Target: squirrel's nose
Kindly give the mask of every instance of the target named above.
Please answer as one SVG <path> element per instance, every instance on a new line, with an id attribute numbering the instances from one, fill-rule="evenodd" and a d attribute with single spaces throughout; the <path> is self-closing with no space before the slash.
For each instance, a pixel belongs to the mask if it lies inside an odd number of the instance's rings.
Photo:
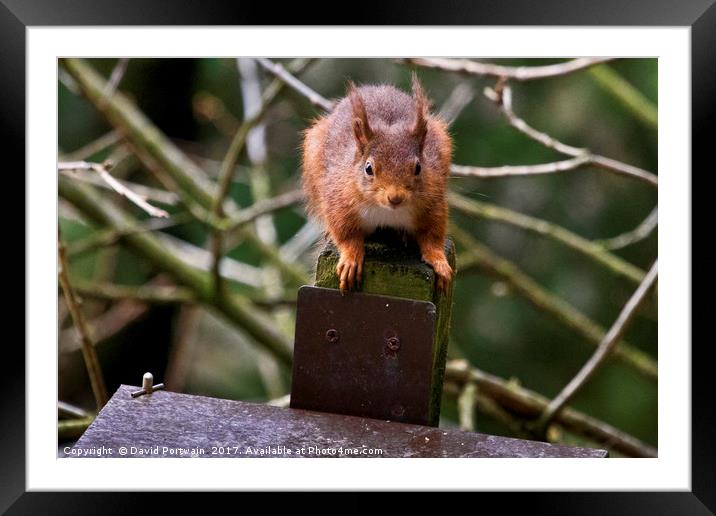
<path id="1" fill-rule="evenodd" d="M 401 204 L 404 199 L 404 197 L 403 196 L 398 194 L 399 195 L 394 195 L 388 196 L 389 203 L 393 206 L 397 206 Z"/>

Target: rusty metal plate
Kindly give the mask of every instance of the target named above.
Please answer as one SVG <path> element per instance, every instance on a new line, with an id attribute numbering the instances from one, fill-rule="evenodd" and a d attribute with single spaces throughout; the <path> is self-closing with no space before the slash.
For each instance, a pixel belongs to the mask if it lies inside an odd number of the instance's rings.
<path id="1" fill-rule="evenodd" d="M 297 317 L 290 407 L 425 425 L 429 424 L 429 410 L 433 360 L 436 311 L 434 303 L 385 296 L 357 293 L 342 295 L 335 289 L 304 286 L 298 292 Z"/>

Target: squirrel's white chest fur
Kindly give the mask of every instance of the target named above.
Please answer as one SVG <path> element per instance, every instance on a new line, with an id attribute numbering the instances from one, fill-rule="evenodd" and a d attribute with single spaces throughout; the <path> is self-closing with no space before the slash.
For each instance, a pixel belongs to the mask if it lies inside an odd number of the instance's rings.
<path id="1" fill-rule="evenodd" d="M 371 232 L 380 227 L 388 227 L 413 231 L 414 229 L 414 222 L 412 212 L 408 206 L 401 206 L 397 208 L 387 208 L 375 205 L 361 207 L 359 212 L 364 231 Z"/>

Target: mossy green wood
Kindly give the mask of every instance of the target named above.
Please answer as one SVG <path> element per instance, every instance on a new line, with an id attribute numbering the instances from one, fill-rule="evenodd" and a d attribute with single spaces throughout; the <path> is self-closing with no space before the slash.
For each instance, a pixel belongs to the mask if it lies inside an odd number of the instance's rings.
<path id="1" fill-rule="evenodd" d="M 367 239 L 365 245 L 365 257 L 362 283 L 356 287 L 356 291 L 371 294 L 392 296 L 431 302 L 436 306 L 436 318 L 430 404 L 428 410 L 430 425 L 437 426 L 439 422 L 441 399 L 452 307 L 453 281 L 446 292 L 440 292 L 436 287 L 435 275 L 433 269 L 421 260 L 419 249 L 414 242 L 403 239 L 396 232 L 381 230 Z M 339 254 L 333 243 L 328 242 L 317 259 L 315 286 L 336 289 L 340 286 L 336 270 Z M 445 250 L 448 261 L 454 272 L 456 266 L 455 249 L 452 241 L 448 238 L 445 243 Z"/>

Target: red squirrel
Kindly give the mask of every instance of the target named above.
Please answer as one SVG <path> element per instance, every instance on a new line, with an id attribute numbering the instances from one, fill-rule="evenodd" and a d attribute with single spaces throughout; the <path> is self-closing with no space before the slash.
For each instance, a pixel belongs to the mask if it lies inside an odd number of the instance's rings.
<path id="1" fill-rule="evenodd" d="M 417 76 L 412 74 L 412 96 L 390 85 L 366 85 L 358 87 L 349 82 L 347 95 L 337 103 L 330 113 L 318 119 L 305 131 L 303 145 L 303 184 L 309 214 L 323 222 L 340 255 L 337 270 L 340 291 L 352 290 L 361 280 L 364 256 L 364 238 L 379 227 L 391 227 L 413 235 L 420 249 L 422 259 L 435 270 L 438 289 L 445 291 L 451 280 L 453 272 L 445 256 L 444 245 L 448 215 L 446 191 L 452 153 L 452 141 L 444 121 L 430 113 L 430 103 Z"/>

